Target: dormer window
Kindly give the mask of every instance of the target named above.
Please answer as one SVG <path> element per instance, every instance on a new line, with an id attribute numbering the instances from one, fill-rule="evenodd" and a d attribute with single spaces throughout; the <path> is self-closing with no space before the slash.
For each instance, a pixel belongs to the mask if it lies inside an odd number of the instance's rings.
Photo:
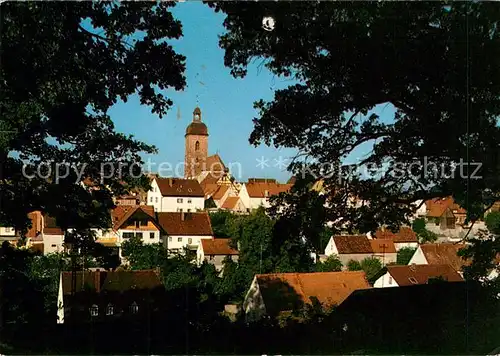
<path id="1" fill-rule="evenodd" d="M 138 306 L 136 302 L 133 302 L 131 306 L 130 305 L 130 309 L 131 313 L 136 314 L 138 313 Z"/>
<path id="2" fill-rule="evenodd" d="M 413 284 L 418 284 L 417 280 L 413 277 L 409 277 L 409 281 Z"/>
<path id="3" fill-rule="evenodd" d="M 112 304 L 108 304 L 106 310 L 106 315 L 108 315 L 109 316 L 114 314 L 114 308 Z"/>
<path id="4" fill-rule="evenodd" d="M 98 316 L 98 306 L 95 304 L 91 306 L 90 310 L 90 314 L 93 318 L 94 317 Z"/>

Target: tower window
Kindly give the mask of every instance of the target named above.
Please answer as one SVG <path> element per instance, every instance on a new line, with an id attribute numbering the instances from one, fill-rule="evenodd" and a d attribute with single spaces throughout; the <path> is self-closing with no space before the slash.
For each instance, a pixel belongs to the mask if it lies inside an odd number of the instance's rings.
<path id="1" fill-rule="evenodd" d="M 200 145 L 199 141 L 196 141 L 195 146 L 195 151 L 198 151 L 200 149 Z"/>

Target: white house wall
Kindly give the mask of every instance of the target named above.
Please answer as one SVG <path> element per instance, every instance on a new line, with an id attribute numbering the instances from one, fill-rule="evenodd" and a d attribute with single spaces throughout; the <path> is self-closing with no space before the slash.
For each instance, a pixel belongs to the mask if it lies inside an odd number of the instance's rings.
<path id="1" fill-rule="evenodd" d="M 376 280 L 374 284 L 374 288 L 381 288 L 394 287 L 398 287 L 398 285 L 394 279 L 392 277 L 388 271 L 387 273 L 382 276 Z"/>
<path id="2" fill-rule="evenodd" d="M 190 245 L 194 245 L 199 246 L 202 239 L 211 239 L 214 237 L 207 235 L 193 235 L 187 236 L 174 235 L 170 236 L 163 237 L 166 239 L 165 243 L 168 250 L 174 250 L 181 249 Z"/>
<path id="3" fill-rule="evenodd" d="M 415 264 L 421 265 L 424 264 L 428 264 L 428 262 L 425 257 L 425 256 L 422 251 L 421 247 L 419 247 L 415 252 L 414 254 L 408 263 L 408 265 Z"/>
<path id="4" fill-rule="evenodd" d="M 63 245 L 64 241 L 64 235 L 48 235 L 44 234 L 43 238 L 44 250 L 44 255 L 52 253 L 57 253 L 65 251 Z"/>

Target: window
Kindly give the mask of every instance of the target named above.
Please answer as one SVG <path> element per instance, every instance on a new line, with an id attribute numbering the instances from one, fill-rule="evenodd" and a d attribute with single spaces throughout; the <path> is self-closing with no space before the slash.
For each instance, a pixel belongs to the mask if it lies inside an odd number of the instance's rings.
<path id="1" fill-rule="evenodd" d="M 188 244 L 192 244 L 192 238 L 188 238 Z"/>
<path id="2" fill-rule="evenodd" d="M 195 146 L 195 151 L 198 151 L 200 149 L 200 145 L 199 141 L 196 141 Z"/>
<path id="3" fill-rule="evenodd" d="M 148 221 L 146 220 L 142 220 L 141 222 L 140 220 L 140 225 L 143 226 L 147 226 L 148 225 Z"/>
<path id="4" fill-rule="evenodd" d="M 417 280 L 413 277 L 410 277 L 408 278 L 411 283 L 414 284 L 418 284 Z"/>
<path id="5" fill-rule="evenodd" d="M 182 242 L 182 237 L 178 237 L 178 242 Z"/>
<path id="6" fill-rule="evenodd" d="M 187 201 L 188 204 L 191 204 L 192 202 L 191 198 L 190 200 L 189 198 Z"/>
<path id="7" fill-rule="evenodd" d="M 191 209 L 187 209 L 187 212 L 191 212 Z"/>
<path id="8" fill-rule="evenodd" d="M 135 221 L 135 226 L 137 229 L 138 227 L 139 229 L 140 223 L 139 221 Z"/>
<path id="9" fill-rule="evenodd" d="M 141 239 L 143 238 L 143 233 L 142 232 L 138 232 L 134 235 L 137 237 Z"/>
<path id="10" fill-rule="evenodd" d="M 155 203 L 158 203 L 158 197 L 155 198 Z"/>
<path id="11" fill-rule="evenodd" d="M 11 233 L 13 229 L 9 227 L 6 227 L 5 230 L 6 233 Z"/>
<path id="12" fill-rule="evenodd" d="M 152 204 L 153 201 L 153 197 L 150 197 L 150 201 Z"/>
<path id="13" fill-rule="evenodd" d="M 177 201 L 177 203 L 183 203 L 183 199 L 182 198 L 178 198 Z"/>
<path id="14" fill-rule="evenodd" d="M 56 246 L 56 244 L 52 244 L 51 247 L 55 248 Z"/>
<path id="15" fill-rule="evenodd" d="M 90 309 L 90 313 L 92 317 L 98 316 L 98 306 L 94 304 Z"/>
<path id="16" fill-rule="evenodd" d="M 169 243 L 170 242 L 172 242 L 172 238 L 170 235 L 168 238 Z"/>
<path id="17" fill-rule="evenodd" d="M 178 208 L 177 211 L 177 212 L 181 212 L 184 210 L 182 208 Z"/>
<path id="18" fill-rule="evenodd" d="M 210 255 L 209 260 L 214 260 L 214 256 L 212 255 Z"/>
<path id="19" fill-rule="evenodd" d="M 391 285 L 392 285 L 393 280 L 391 276 L 389 276 L 388 284 Z"/>
<path id="20" fill-rule="evenodd" d="M 150 232 L 150 239 L 154 239 L 155 237 L 155 233 L 154 232 Z"/>
<path id="21" fill-rule="evenodd" d="M 122 235 L 123 238 L 130 238 L 134 237 L 134 233 L 132 232 L 123 232 Z"/>
<path id="22" fill-rule="evenodd" d="M 130 305 L 130 309 L 131 313 L 136 314 L 138 313 L 138 306 L 136 302 L 133 302 L 131 306 Z"/>
<path id="23" fill-rule="evenodd" d="M 113 315 L 114 311 L 113 306 L 112 304 L 108 304 L 106 310 L 106 315 Z"/>

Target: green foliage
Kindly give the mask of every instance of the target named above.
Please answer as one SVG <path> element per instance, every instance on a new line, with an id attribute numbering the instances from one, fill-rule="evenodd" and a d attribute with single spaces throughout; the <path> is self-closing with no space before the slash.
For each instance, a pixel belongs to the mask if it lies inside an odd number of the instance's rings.
<path id="1" fill-rule="evenodd" d="M 331 255 L 323 262 L 317 262 L 315 266 L 316 268 L 316 272 L 334 272 L 341 271 L 343 266 L 341 261 L 340 261 L 336 255 Z"/>
<path id="2" fill-rule="evenodd" d="M 358 271 L 362 270 L 361 263 L 355 260 L 349 260 L 347 264 L 347 269 L 350 271 Z"/>
<path id="3" fill-rule="evenodd" d="M 412 226 L 413 231 L 418 234 L 422 233 L 425 229 L 426 231 L 426 223 L 425 219 L 421 218 L 418 218 L 413 221 Z"/>
<path id="4" fill-rule="evenodd" d="M 362 232 L 375 231 L 379 225 L 398 227 L 415 211 L 412 202 L 450 195 L 467 210 L 469 221 L 483 217 L 484 208 L 500 198 L 500 172 L 498 143 L 500 139 L 500 87 L 493 84 L 499 80 L 500 62 L 494 57 L 500 44 L 500 32 L 497 28 L 499 14 L 496 4 L 485 2 L 450 3 L 447 7 L 443 3 L 355 2 L 319 2 L 311 3 L 253 2 L 241 3 L 217 1 L 207 3 L 211 7 L 226 14 L 225 30 L 219 45 L 225 52 L 225 63 L 234 77 L 245 77 L 249 63 L 261 60 L 273 74 L 292 79 L 288 87 L 278 90 L 270 101 L 259 100 L 253 105 L 259 111 L 249 140 L 253 145 L 263 144 L 296 149 L 299 157 L 288 167 L 296 177 L 301 177 L 307 171 L 316 179 L 323 178 L 324 195 L 336 228 L 356 229 Z M 373 145 L 373 149 L 357 163 L 342 164 L 352 152 L 366 144 Z M 464 151 L 468 151 L 468 162 L 482 162 L 473 185 L 466 184 L 474 167 L 462 164 Z M 277 23 L 273 31 L 263 31 L 255 20 L 271 15 Z M 394 121 L 383 118 L 374 109 L 390 104 L 394 107 Z M 356 196 L 371 203 L 357 209 L 347 206 L 347 197 Z M 286 215 L 296 216 L 296 206 L 305 206 L 297 196 L 289 196 L 292 206 Z M 472 77 L 483 78 L 473 85 L 474 94 L 463 89 Z M 352 172 L 371 166 L 369 180 Z M 475 45 L 472 49 L 463 43 L 464 38 Z M 296 225 L 306 232 L 307 227 L 300 222 Z M 434 235 L 426 233 L 425 240 L 432 240 Z M 318 210 L 318 220 L 323 219 L 323 211 Z M 436 174 L 437 170 L 454 174 Z"/>
<path id="5" fill-rule="evenodd" d="M 218 211 L 210 213 L 210 217 L 213 233 L 214 231 L 214 236 L 222 238 L 231 238 L 232 226 L 233 222 L 235 219 L 235 215 L 228 211 L 222 210 L 218 210 Z"/>
<path id="6" fill-rule="evenodd" d="M 419 242 L 421 243 L 434 242 L 438 239 L 438 235 L 430 230 L 424 229 L 424 230 L 419 233 L 421 234 L 418 234 Z"/>
<path id="7" fill-rule="evenodd" d="M 491 233 L 496 235 L 500 235 L 500 211 L 495 211 L 487 214 L 485 218 L 485 223 L 488 229 Z"/>
<path id="8" fill-rule="evenodd" d="M 122 244 L 122 254 L 130 265 L 131 270 L 136 270 L 151 269 L 162 266 L 167 256 L 167 252 L 161 243 L 153 244 L 144 244 L 141 238 L 134 236 Z"/>
<path id="9" fill-rule="evenodd" d="M 130 95 L 137 94 L 141 103 L 150 106 L 152 112 L 162 117 L 173 104 L 163 93 L 170 88 L 180 90 L 185 86 L 184 69 L 184 57 L 174 52 L 166 40 L 178 38 L 182 35 L 181 24 L 175 20 L 169 10 L 173 3 L 63 2 L 46 3 L 5 3 L 0 14 L 2 52 L 10 54 L 2 59 L 0 108 L 2 113 L 0 132 L 0 200 L 8 209 L 0 209 L 0 223 L 17 229 L 24 234 L 29 224 L 27 213 L 36 210 L 44 211 L 56 219 L 61 228 L 86 229 L 90 226 L 106 228 L 110 226 L 109 210 L 113 205 L 112 194 L 121 194 L 135 186 L 146 188 L 149 184 L 145 176 L 137 179 L 142 153 L 155 153 L 155 148 L 115 131 L 113 122 L 108 115 L 109 109 L 119 100 L 127 101 Z M 76 182 L 86 177 L 91 178 L 101 189 L 88 191 Z M 50 162 L 51 171 L 45 179 L 36 173 L 39 162 Z M 60 180 L 56 175 L 56 163 L 68 166 L 59 166 Z M 47 166 L 40 171 L 45 175 Z"/>
<path id="10" fill-rule="evenodd" d="M 396 264 L 399 265 L 407 265 L 413 256 L 416 250 L 416 248 L 408 247 L 402 247 L 397 253 L 397 259 Z"/>
<path id="11" fill-rule="evenodd" d="M 205 200 L 204 203 L 204 209 L 208 209 L 217 208 L 217 206 L 214 201 L 212 197 L 209 197 L 211 198 Z"/>
<path id="12" fill-rule="evenodd" d="M 375 282 L 375 278 L 383 268 L 382 264 L 379 259 L 372 257 L 367 257 L 360 262 L 361 269 L 365 272 L 368 282 L 372 284 Z"/>

